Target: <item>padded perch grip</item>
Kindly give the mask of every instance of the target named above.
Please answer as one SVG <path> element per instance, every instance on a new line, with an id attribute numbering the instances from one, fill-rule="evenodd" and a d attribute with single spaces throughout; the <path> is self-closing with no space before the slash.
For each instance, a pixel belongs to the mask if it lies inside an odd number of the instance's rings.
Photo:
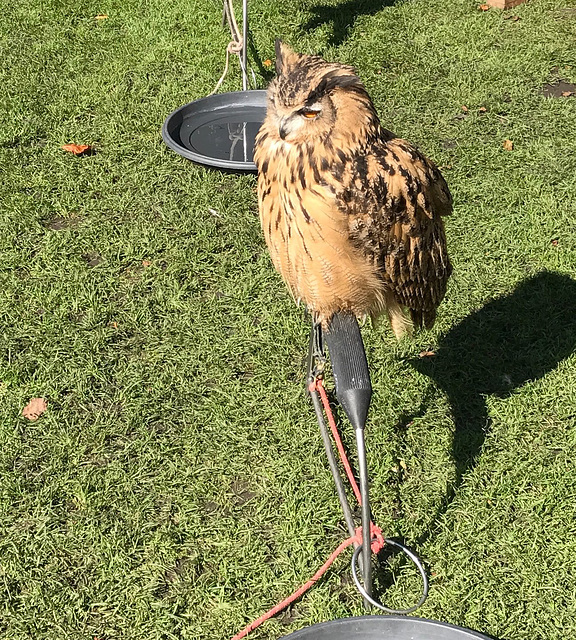
<path id="1" fill-rule="evenodd" d="M 350 314 L 335 314 L 330 321 L 325 336 L 326 343 L 329 351 L 338 399 L 355 429 L 364 428 L 366 421 L 372 393 L 372 389 L 367 361 L 361 334 L 356 318 Z"/>

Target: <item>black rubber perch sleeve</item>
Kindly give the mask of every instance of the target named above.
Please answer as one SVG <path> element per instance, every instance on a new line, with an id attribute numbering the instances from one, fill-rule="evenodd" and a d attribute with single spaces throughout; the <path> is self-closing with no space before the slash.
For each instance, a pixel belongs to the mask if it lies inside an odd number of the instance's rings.
<path id="1" fill-rule="evenodd" d="M 354 428 L 364 428 L 369 408 L 372 392 L 369 370 L 359 326 L 355 317 L 350 314 L 335 314 L 330 321 L 327 329 L 324 333 L 325 340 L 328 347 L 335 382 L 337 398 L 347 415 Z"/>

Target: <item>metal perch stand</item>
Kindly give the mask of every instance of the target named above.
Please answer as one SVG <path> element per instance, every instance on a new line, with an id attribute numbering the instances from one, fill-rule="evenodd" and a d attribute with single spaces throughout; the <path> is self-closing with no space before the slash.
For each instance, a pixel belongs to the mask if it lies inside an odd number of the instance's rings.
<path id="1" fill-rule="evenodd" d="M 371 553 L 372 537 L 371 529 L 372 523 L 370 506 L 368 470 L 365 443 L 365 427 L 372 391 L 368 366 L 359 327 L 354 316 L 347 314 L 336 314 L 331 320 L 325 333 L 319 324 L 313 323 L 310 340 L 308 363 L 308 387 L 321 432 L 330 468 L 350 536 L 355 535 L 355 524 L 328 430 L 324 420 L 323 407 L 314 383 L 323 377 L 327 362 L 324 346 L 324 339 L 329 350 L 337 397 L 355 430 L 360 486 L 362 545 L 356 544 L 352 560 L 352 573 L 356 586 L 363 597 L 366 608 L 376 607 L 388 613 L 407 614 L 417 609 L 426 600 L 428 593 L 428 578 L 420 559 L 409 549 L 397 541 L 385 539 L 385 543 L 403 552 L 417 567 L 423 582 L 422 594 L 416 605 L 406 609 L 390 609 L 373 598 Z M 362 582 L 358 579 L 357 564 L 361 564 Z"/>

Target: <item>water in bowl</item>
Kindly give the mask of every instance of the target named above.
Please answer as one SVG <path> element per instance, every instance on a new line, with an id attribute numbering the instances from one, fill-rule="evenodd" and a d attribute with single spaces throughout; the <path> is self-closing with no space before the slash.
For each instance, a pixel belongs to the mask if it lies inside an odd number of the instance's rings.
<path id="1" fill-rule="evenodd" d="M 228 116 L 198 126 L 189 124 L 184 120 L 180 133 L 181 140 L 187 148 L 198 154 L 206 157 L 238 162 L 253 162 L 253 148 L 256 135 L 262 123 L 260 122 L 241 120 L 242 113 L 235 113 L 232 117 Z"/>

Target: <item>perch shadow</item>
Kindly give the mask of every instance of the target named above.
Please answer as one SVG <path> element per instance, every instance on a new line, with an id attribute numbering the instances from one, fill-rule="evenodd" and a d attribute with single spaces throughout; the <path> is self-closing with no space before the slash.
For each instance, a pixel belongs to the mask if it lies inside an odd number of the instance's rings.
<path id="1" fill-rule="evenodd" d="M 447 396 L 451 405 L 454 424 L 453 457 L 456 468 L 456 479 L 435 518 L 445 511 L 467 472 L 474 467 L 482 449 L 486 434 L 490 429 L 490 419 L 484 398 L 489 395 L 506 398 L 526 383 L 540 379 L 576 350 L 576 281 L 567 276 L 550 272 L 543 272 L 520 283 L 512 293 L 493 300 L 464 319 L 441 339 L 435 357 L 411 361 L 413 366 L 431 379 Z M 405 416 L 398 426 L 402 431 L 415 416 Z M 422 415 L 426 409 L 426 398 L 418 414 Z M 423 534 L 418 543 L 423 543 L 428 534 Z"/>
<path id="2" fill-rule="evenodd" d="M 265 80 L 264 89 L 274 77 L 275 75 L 274 67 L 270 68 L 266 68 L 255 45 L 253 35 L 249 27 L 248 30 L 248 47 L 252 60 L 256 65 L 261 76 Z M 252 80 L 249 73 L 249 83 Z"/>
<path id="3" fill-rule="evenodd" d="M 330 45 L 336 46 L 342 44 L 349 36 L 351 31 L 354 27 L 357 17 L 361 15 L 374 15 L 384 8 L 395 4 L 395 0 L 350 0 L 339 4 L 320 4 L 309 8 L 309 11 L 314 14 L 302 28 L 305 31 L 310 31 L 315 29 L 324 24 L 332 23 L 332 32 L 328 41 Z"/>
<path id="4" fill-rule="evenodd" d="M 415 359 L 410 362 L 416 369 L 430 378 L 447 396 L 451 406 L 454 423 L 453 458 L 456 468 L 456 478 L 427 529 L 414 543 L 416 549 L 428 539 L 438 518 L 445 512 L 462 482 L 464 475 L 475 466 L 490 428 L 490 419 L 484 398 L 490 394 L 504 399 L 528 382 L 540 379 L 576 350 L 576 281 L 567 276 L 550 272 L 543 272 L 520 283 L 512 293 L 493 300 L 464 319 L 441 339 L 434 358 Z M 386 569 L 386 561 L 390 554 L 385 548 L 380 554 L 377 574 L 381 594 L 393 583 L 393 577 Z M 429 398 L 436 391 L 431 385 L 417 413 L 403 416 L 397 427 L 397 435 L 401 438 L 413 419 L 425 414 Z M 396 499 L 400 502 L 399 489 Z"/>

